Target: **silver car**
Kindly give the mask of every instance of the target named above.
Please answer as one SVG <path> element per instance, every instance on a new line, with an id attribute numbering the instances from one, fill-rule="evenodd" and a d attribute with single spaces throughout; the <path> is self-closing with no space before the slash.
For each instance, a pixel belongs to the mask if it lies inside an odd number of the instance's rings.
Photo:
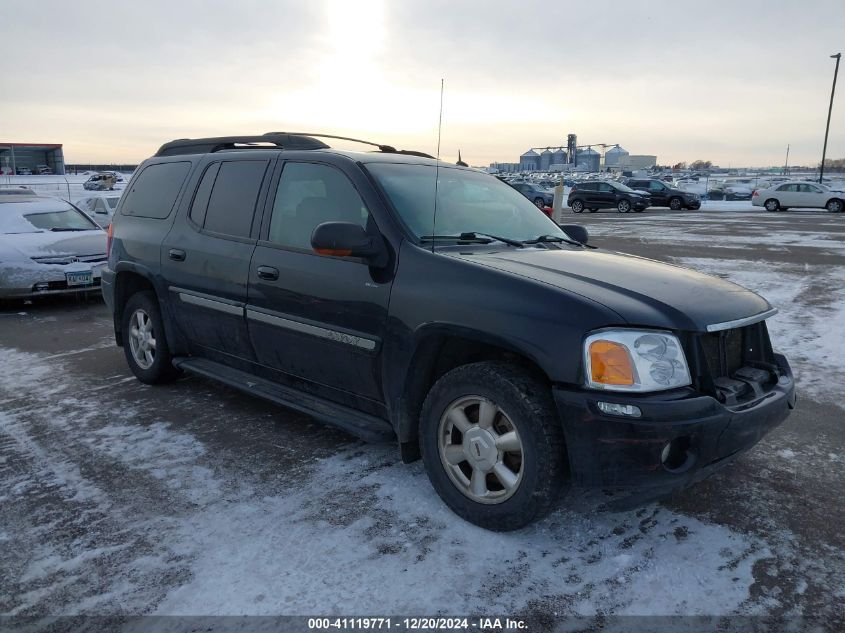
<path id="1" fill-rule="evenodd" d="M 767 211 L 774 212 L 792 207 L 801 208 L 823 208 L 832 213 L 842 212 L 845 207 L 845 192 L 829 188 L 825 185 L 803 181 L 794 181 L 772 186 L 771 188 L 755 190 L 752 199 L 753 206 L 764 206 Z"/>
<path id="2" fill-rule="evenodd" d="M 102 196 L 103 195 L 84 198 L 75 201 L 74 205 L 92 217 L 97 224 L 105 229 L 110 223 L 117 205 L 120 199 L 120 195 Z"/>
<path id="3" fill-rule="evenodd" d="M 77 208 L 62 200 L 28 195 L 16 196 L 0 196 L 0 299 L 27 298 L 44 295 L 100 291 L 100 271 L 107 259 L 107 237 L 105 231 Z"/>

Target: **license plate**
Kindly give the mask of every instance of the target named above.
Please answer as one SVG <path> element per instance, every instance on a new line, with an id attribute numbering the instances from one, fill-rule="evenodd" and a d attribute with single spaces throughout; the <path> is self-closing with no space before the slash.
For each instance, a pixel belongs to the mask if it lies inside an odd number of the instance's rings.
<path id="1" fill-rule="evenodd" d="M 68 287 L 74 286 L 91 285 L 93 284 L 93 271 L 83 271 L 81 272 L 70 272 L 66 273 L 66 279 Z"/>

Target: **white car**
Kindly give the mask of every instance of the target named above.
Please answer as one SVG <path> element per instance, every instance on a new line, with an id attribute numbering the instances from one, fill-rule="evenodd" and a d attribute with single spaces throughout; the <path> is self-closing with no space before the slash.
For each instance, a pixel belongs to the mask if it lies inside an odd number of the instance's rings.
<path id="1" fill-rule="evenodd" d="M 774 212 L 791 208 L 823 208 L 832 213 L 842 212 L 845 207 L 845 192 L 832 189 L 820 184 L 802 181 L 793 181 L 776 185 L 766 189 L 758 189 L 753 192 L 752 205 L 765 207 L 767 211 Z"/>
<path id="2" fill-rule="evenodd" d="M 36 296 L 69 293 L 100 291 L 101 269 L 107 260 L 107 237 L 105 232 L 84 213 L 62 200 L 27 195 L 15 196 L 0 196 L 0 299 L 30 298 Z"/>
<path id="3" fill-rule="evenodd" d="M 93 218 L 101 227 L 106 228 L 110 223 L 117 205 L 120 199 L 119 195 L 112 196 L 93 196 L 76 200 L 73 204 Z"/>

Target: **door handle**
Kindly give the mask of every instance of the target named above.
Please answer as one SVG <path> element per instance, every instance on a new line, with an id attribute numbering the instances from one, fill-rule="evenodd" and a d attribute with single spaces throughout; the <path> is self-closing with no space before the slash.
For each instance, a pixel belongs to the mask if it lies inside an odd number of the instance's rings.
<path id="1" fill-rule="evenodd" d="M 263 280 L 274 281 L 279 280 L 279 270 L 273 267 L 265 266 L 258 266 L 257 271 L 258 277 Z"/>
<path id="2" fill-rule="evenodd" d="M 186 251 L 179 249 L 170 249 L 168 255 L 171 260 L 176 261 L 184 261 L 186 258 Z"/>

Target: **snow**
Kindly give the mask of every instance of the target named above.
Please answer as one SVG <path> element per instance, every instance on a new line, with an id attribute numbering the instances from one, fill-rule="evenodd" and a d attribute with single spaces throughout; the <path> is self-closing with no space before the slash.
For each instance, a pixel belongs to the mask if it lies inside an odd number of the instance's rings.
<path id="1" fill-rule="evenodd" d="M 50 494 L 59 497 L 75 517 L 70 527 L 53 519 L 27 527 L 26 537 L 36 544 L 18 579 L 27 587 L 11 613 L 25 612 L 27 605 L 47 603 L 80 585 L 83 597 L 63 613 L 137 613 L 153 607 L 156 614 L 397 614 L 514 613 L 560 609 L 571 614 L 700 614 L 759 613 L 764 605 L 752 602 L 753 569 L 778 551 L 788 557 L 793 535 L 751 536 L 653 504 L 632 511 L 608 512 L 601 507 L 606 498 L 594 493 L 573 493 L 566 504 L 546 519 L 517 533 L 491 533 L 461 521 L 441 502 L 429 484 L 421 464 L 402 465 L 393 446 L 350 445 L 287 478 L 254 479 L 246 462 L 242 472 L 230 470 L 196 435 L 174 427 L 162 410 L 129 407 L 106 390 L 86 398 L 84 380 L 73 371 L 76 358 L 72 353 L 49 356 L 1 349 L 0 401 L 16 401 L 0 410 L 0 441 L 13 441 L 32 465 L 14 475 L 9 495 Z M 130 480 L 142 481 L 147 499 L 102 487 L 100 469 L 117 467 Z M 66 528 L 76 535 L 69 543 L 50 539 Z M 34 397 L 30 406 L 16 398 L 24 389 Z"/>

